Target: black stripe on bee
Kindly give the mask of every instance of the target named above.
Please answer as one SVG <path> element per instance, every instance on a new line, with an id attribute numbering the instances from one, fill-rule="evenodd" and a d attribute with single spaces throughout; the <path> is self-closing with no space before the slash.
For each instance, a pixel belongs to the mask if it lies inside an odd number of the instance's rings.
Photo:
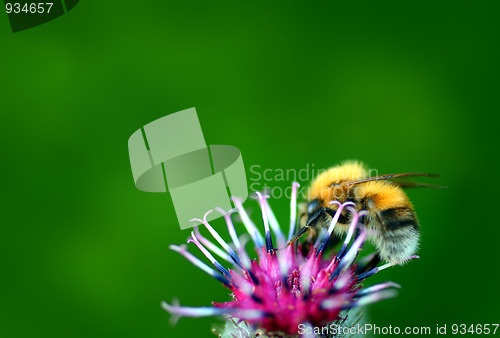
<path id="1" fill-rule="evenodd" d="M 380 217 L 382 220 L 385 227 L 390 230 L 395 230 L 406 227 L 411 227 L 418 230 L 418 223 L 416 217 L 414 213 L 411 209 L 403 207 L 398 208 L 393 208 L 384 210 L 380 212 Z"/>
<path id="2" fill-rule="evenodd" d="M 342 224 L 346 224 L 350 222 L 349 221 L 347 217 L 342 214 L 340 214 L 339 217 L 338 222 Z"/>

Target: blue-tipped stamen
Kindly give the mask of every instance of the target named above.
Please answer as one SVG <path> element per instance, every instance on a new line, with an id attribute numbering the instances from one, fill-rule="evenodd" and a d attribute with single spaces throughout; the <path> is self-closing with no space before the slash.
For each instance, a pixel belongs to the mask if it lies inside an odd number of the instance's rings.
<path id="1" fill-rule="evenodd" d="M 321 255 L 324 251 L 332 234 L 340 216 L 343 210 L 343 208 L 349 205 L 356 205 L 352 202 L 346 202 L 342 204 L 337 201 L 332 201 L 331 204 L 336 204 L 338 205 L 338 209 L 331 221 L 330 225 L 326 234 L 317 252 L 317 256 Z"/>
<path id="2" fill-rule="evenodd" d="M 339 275 L 341 271 L 343 271 L 347 267 L 351 266 L 351 265 L 355 260 L 358 254 L 359 250 L 363 245 L 367 235 L 366 231 L 362 225 L 358 225 L 358 227 L 361 231 L 360 234 L 346 253 L 344 257 L 340 259 L 337 266 L 334 271 L 330 277 L 330 281 L 331 280 Z"/>
<path id="3" fill-rule="evenodd" d="M 351 207 L 347 207 L 347 210 L 351 212 L 352 216 L 352 218 L 351 223 L 349 227 L 348 232 L 344 241 L 341 248 L 337 254 L 337 258 L 341 259 L 345 253 L 354 233 L 359 220 L 362 216 L 368 215 L 369 214 L 365 211 L 356 212 L 356 210 L 355 209 Z"/>
<path id="4" fill-rule="evenodd" d="M 199 241 L 209 250 L 227 262 L 228 262 L 232 263 L 233 261 L 230 255 L 225 252 L 201 234 L 197 225 L 193 229 Z"/>
<path id="5" fill-rule="evenodd" d="M 230 285 L 229 280 L 223 275 L 211 268 L 203 262 L 193 255 L 187 251 L 184 245 L 180 246 L 170 245 L 169 248 L 174 251 L 180 254 L 184 257 L 194 265 L 211 276 L 228 286 Z"/>
<path id="6" fill-rule="evenodd" d="M 225 220 L 228 230 L 230 236 L 233 244 L 236 249 L 237 253 L 234 254 L 233 260 L 237 259 L 240 263 L 239 266 L 243 268 L 248 270 L 250 267 L 250 260 L 236 233 L 234 225 L 231 218 L 231 214 L 235 211 L 231 210 L 226 212 L 221 208 L 216 208 L 216 212 L 217 211 L 222 214 Z"/>
<path id="7" fill-rule="evenodd" d="M 276 237 L 278 243 L 278 247 L 284 247 L 286 243 L 284 235 L 280 227 L 275 215 L 271 208 L 267 199 L 268 198 L 264 198 L 264 203 L 266 207 L 267 215 L 268 220 L 272 230 Z"/>
<path id="8" fill-rule="evenodd" d="M 296 182 L 292 182 L 292 188 L 290 204 L 290 223 L 289 234 L 287 240 L 287 242 L 289 242 L 293 236 L 295 232 L 296 223 L 297 209 L 297 191 L 300 186 L 300 184 Z"/>
<path id="9" fill-rule="evenodd" d="M 213 237 L 227 252 L 232 261 L 233 261 L 240 267 L 242 267 L 241 261 L 234 251 L 221 237 L 213 228 L 207 221 L 207 216 L 214 210 L 209 210 L 209 211 L 205 213 L 203 220 L 195 218 L 191 220 L 191 222 L 196 221 L 201 222 L 207 229 Z"/>
<path id="10" fill-rule="evenodd" d="M 177 300 L 173 300 L 173 304 L 169 304 L 163 301 L 161 304 L 162 308 L 172 314 L 171 320 L 170 321 L 173 326 L 180 318 L 184 316 L 193 317 L 197 317 L 218 316 L 228 312 L 223 309 L 212 307 L 183 307 L 179 305 Z"/>
<path id="11" fill-rule="evenodd" d="M 188 240 L 188 242 L 193 242 L 202 252 L 211 262 L 219 272 L 220 272 L 230 280 L 232 279 L 232 277 L 227 269 L 224 268 L 213 256 L 198 240 L 194 232 L 192 230 L 191 234 L 192 238 Z"/>
<path id="12" fill-rule="evenodd" d="M 273 245 L 271 235 L 268 218 L 267 215 L 267 207 L 265 202 L 264 200 L 268 197 L 264 195 L 263 196 L 260 192 L 256 192 L 259 202 L 261 208 L 265 231 L 265 236 L 266 248 L 268 252 L 272 252 L 274 248 Z"/>
<path id="13" fill-rule="evenodd" d="M 320 230 L 316 240 L 314 244 L 314 248 L 318 248 L 318 247 L 322 241 L 325 237 L 327 232 L 327 228 L 323 227 L 322 226 Z"/>
<path id="14" fill-rule="evenodd" d="M 402 264 L 408 261 L 413 259 L 420 258 L 418 255 L 414 255 L 399 261 L 394 262 L 390 262 L 386 264 L 379 267 L 376 267 L 371 270 L 361 274 L 357 275 L 357 280 L 360 281 L 372 276 L 380 271 L 399 264 Z"/>
<path id="15" fill-rule="evenodd" d="M 355 307 L 359 307 L 367 305 L 378 301 L 395 297 L 397 294 L 396 290 L 390 289 L 388 290 L 384 290 L 374 293 L 369 294 L 359 298 L 349 304 L 346 305 L 341 308 L 345 310 Z"/>
<path id="16" fill-rule="evenodd" d="M 370 277 L 375 274 L 380 270 L 376 267 L 369 271 L 362 273 L 357 276 L 357 280 L 360 281 L 361 281 L 369 277 Z"/>
<path id="17" fill-rule="evenodd" d="M 378 284 L 361 290 L 356 293 L 354 297 L 355 298 L 357 298 L 362 297 L 371 293 L 382 291 L 382 290 L 390 288 L 400 288 L 402 287 L 398 284 L 393 282 L 387 282 L 379 284 Z"/>
<path id="18" fill-rule="evenodd" d="M 250 219 L 246 211 L 243 207 L 240 199 L 238 198 L 232 197 L 232 199 L 235 205 L 242 220 L 242 221 L 251 237 L 256 247 L 262 247 L 264 244 L 264 240 L 261 234 L 257 229 L 255 225 Z"/>
<path id="19" fill-rule="evenodd" d="M 266 315 L 262 311 L 251 309 L 228 308 L 206 307 L 184 307 L 177 305 L 171 305 L 165 302 L 162 302 L 162 308 L 171 313 L 175 313 L 177 315 L 177 319 L 183 316 L 196 317 L 218 316 L 219 315 L 237 313 L 245 316 L 245 318 L 254 319 L 260 318 Z"/>

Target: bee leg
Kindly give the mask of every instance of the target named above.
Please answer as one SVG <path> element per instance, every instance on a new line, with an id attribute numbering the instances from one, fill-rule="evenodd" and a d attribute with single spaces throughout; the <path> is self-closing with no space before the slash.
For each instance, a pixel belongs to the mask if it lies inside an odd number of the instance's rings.
<path id="1" fill-rule="evenodd" d="M 288 243 L 287 246 L 294 243 L 295 242 L 303 235 L 308 231 L 312 228 L 311 227 L 307 225 L 306 226 L 300 229 L 292 238 Z"/>
<path id="2" fill-rule="evenodd" d="M 358 275 L 369 271 L 373 269 L 380 263 L 381 259 L 380 255 L 377 252 L 372 259 L 366 264 L 357 268 L 356 270 L 356 274 L 358 274 Z"/>
<path id="3" fill-rule="evenodd" d="M 313 216 L 310 216 L 305 226 L 298 231 L 292 238 L 288 243 L 287 246 L 293 243 L 297 240 L 314 226 L 319 219 L 321 215 L 325 212 L 329 214 L 329 215 L 333 217 L 334 216 L 336 211 L 333 210 L 325 207 L 323 207 L 312 215 Z"/>
<path id="4" fill-rule="evenodd" d="M 320 216 L 325 212 L 329 214 L 333 218 L 336 212 L 336 211 L 329 208 L 323 207 L 317 211 L 311 216 L 309 218 L 307 222 L 306 226 L 312 226 L 318 221 Z"/>
<path id="5" fill-rule="evenodd" d="M 296 227 L 299 228 L 302 223 L 302 219 L 306 216 L 307 216 L 307 213 L 301 213 L 297 219 L 296 222 Z"/>

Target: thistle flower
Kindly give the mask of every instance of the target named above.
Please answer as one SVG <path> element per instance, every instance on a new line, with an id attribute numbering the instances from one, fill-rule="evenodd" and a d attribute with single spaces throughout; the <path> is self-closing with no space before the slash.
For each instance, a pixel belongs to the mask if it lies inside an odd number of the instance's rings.
<path id="1" fill-rule="evenodd" d="M 181 317 L 225 316 L 228 321 L 234 323 L 233 328 L 239 332 L 238 336 L 245 336 L 253 330 L 259 330 L 260 334 L 285 336 L 298 334 L 300 324 L 316 327 L 323 327 L 333 322 L 345 320 L 345 311 L 350 309 L 395 296 L 395 288 L 401 287 L 396 283 L 388 282 L 364 288 L 360 285 L 362 281 L 378 272 L 401 262 L 390 263 L 365 271 L 363 264 L 370 259 L 356 261 L 357 256 L 366 238 L 367 232 L 360 219 L 367 212 L 354 210 L 352 202 L 338 203 L 339 207 L 328 228 L 322 229 L 317 240 L 307 254 L 303 255 L 302 244 L 285 246 L 295 232 L 298 183 L 293 182 L 290 211 L 290 225 L 287 241 L 267 200 L 267 196 L 257 193 L 262 215 L 265 232 L 264 238 L 244 209 L 240 200 L 233 198 L 238 213 L 254 245 L 258 258 L 252 261 L 245 248 L 245 244 L 236 233 L 231 217 L 231 212 L 217 209 L 224 217 L 232 242 L 231 246 L 217 233 L 207 221 L 207 216 L 211 211 L 207 212 L 203 219 L 192 219 L 206 227 L 220 247 L 201 235 L 196 226 L 187 243 L 194 243 L 215 268 L 212 268 L 187 251 L 186 246 L 170 245 L 171 249 L 179 253 L 196 266 L 222 283 L 231 291 L 232 300 L 224 303 L 213 303 L 213 307 L 185 307 L 174 304 L 162 303 L 162 308 L 171 313 L 174 321 Z M 353 215 L 348 232 L 338 253 L 327 253 L 326 248 L 344 208 Z M 233 266 L 232 270 L 226 269 L 212 253 Z M 271 231 L 278 245 L 274 246 Z M 418 256 L 411 256 L 408 260 Z"/>

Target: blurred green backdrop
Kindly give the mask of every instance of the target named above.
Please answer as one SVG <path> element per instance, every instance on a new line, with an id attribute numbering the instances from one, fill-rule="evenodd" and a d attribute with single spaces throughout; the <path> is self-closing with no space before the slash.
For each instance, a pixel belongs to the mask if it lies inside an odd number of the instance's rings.
<path id="1" fill-rule="evenodd" d="M 298 2 L 237 4 L 233 2 L 149 1 L 82 1 L 74 10 L 52 22 L 12 35 L 6 15 L 0 15 L 1 75 L 0 87 L 2 176 L 2 312 L 1 337 L 209 337 L 214 319 L 183 319 L 173 328 L 159 302 L 178 298 L 183 305 L 200 306 L 229 299 L 225 289 L 168 248 L 168 244 L 184 242 L 189 232 L 179 230 L 169 194 L 142 193 L 134 187 L 128 158 L 127 139 L 138 127 L 167 114 L 195 106 L 208 144 L 231 144 L 241 149 L 247 170 L 253 165 L 274 169 L 301 169 L 308 163 L 322 169 L 349 158 L 361 159 L 381 173 L 420 171 L 442 173 L 438 183 L 449 186 L 447 190 L 416 190 L 410 192 L 422 224 L 421 260 L 377 274 L 370 283 L 393 280 L 404 286 L 398 298 L 369 306 L 370 321 L 381 326 L 434 326 L 455 323 L 478 324 L 499 323 L 498 222 L 495 212 L 498 158 L 499 2 L 401 1 L 304 3 Z M 288 222 L 288 200 L 271 201 L 284 225 Z M 256 202 L 249 200 L 245 205 L 256 210 Z M 285 187 L 292 182 L 276 182 L 276 186 Z M 213 225 L 226 234 L 220 221 Z"/>

